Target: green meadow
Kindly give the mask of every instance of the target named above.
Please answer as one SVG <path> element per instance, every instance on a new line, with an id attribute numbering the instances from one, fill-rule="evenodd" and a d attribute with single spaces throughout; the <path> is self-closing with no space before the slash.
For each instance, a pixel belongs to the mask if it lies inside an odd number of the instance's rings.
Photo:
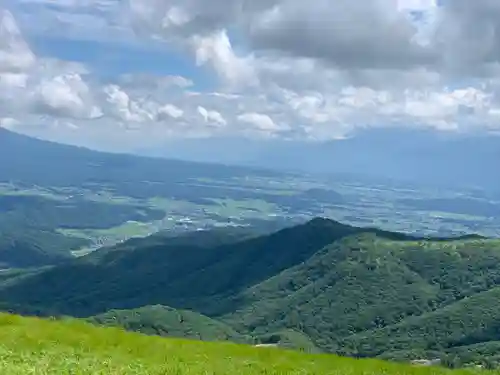
<path id="1" fill-rule="evenodd" d="M 156 337 L 127 332 L 117 328 L 103 328 L 75 320 L 47 320 L 3 314 L 0 317 L 0 374 L 5 375 L 50 374 L 101 375 L 189 375 L 193 374 L 214 375 L 255 375 L 259 374 L 272 375 L 294 374 L 298 375 L 321 374 L 340 375 L 403 374 L 471 374 L 488 373 L 478 370 L 463 370 L 453 371 L 435 367 L 418 367 L 372 360 L 358 360 L 338 357 L 330 355 L 312 355 L 272 348 L 256 348 L 249 346 L 226 343 L 212 343 Z"/>

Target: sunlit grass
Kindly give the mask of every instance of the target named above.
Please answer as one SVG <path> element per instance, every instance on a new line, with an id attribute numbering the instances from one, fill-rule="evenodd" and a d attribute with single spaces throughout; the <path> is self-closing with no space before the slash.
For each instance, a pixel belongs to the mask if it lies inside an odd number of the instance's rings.
<path id="1" fill-rule="evenodd" d="M 270 348 L 253 348 L 248 346 L 225 343 L 206 343 L 184 340 L 160 338 L 125 332 L 115 328 L 100 328 L 75 320 L 51 321 L 0 314 L 0 375 L 53 374 L 125 375 L 130 374 L 167 375 L 171 374 L 186 375 L 196 374 L 211 375 L 255 375 L 259 374 L 276 375 L 286 375 L 329 374 L 333 375 L 412 374 L 445 374 L 449 371 L 438 368 L 420 368 L 383 362 L 375 360 L 355 360 L 326 355 L 310 355 Z M 453 372 L 459 374 L 471 374 L 473 370 Z"/>

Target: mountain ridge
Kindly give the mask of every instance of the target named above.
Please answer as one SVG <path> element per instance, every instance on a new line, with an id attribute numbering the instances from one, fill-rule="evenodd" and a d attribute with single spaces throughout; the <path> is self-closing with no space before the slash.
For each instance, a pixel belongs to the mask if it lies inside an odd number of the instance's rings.
<path id="1" fill-rule="evenodd" d="M 358 180 L 366 176 L 372 180 L 409 182 L 415 184 L 453 188 L 479 186 L 499 196 L 500 190 L 500 179 L 494 175 L 494 160 L 500 159 L 500 136 L 486 133 L 456 133 L 404 127 L 398 128 L 381 128 L 360 129 L 344 139 L 339 140 L 314 142 L 265 140 L 226 139 L 220 138 L 203 140 L 199 139 L 177 140 L 149 150 L 142 150 L 141 154 L 146 154 L 169 157 L 177 155 L 187 160 L 210 160 L 217 162 L 232 160 L 241 165 L 258 166 L 266 165 L 276 170 L 287 170 L 330 175 L 352 175 Z M 464 154 L 463 150 L 475 150 Z"/>
<path id="2" fill-rule="evenodd" d="M 85 173 L 90 172 L 96 174 L 99 170 L 99 163 L 108 163 L 126 174 L 126 168 L 141 166 L 171 168 L 180 174 L 182 167 L 190 166 L 194 175 L 204 175 L 203 168 L 211 168 L 212 173 L 218 169 L 224 172 L 240 173 L 249 172 L 264 174 L 269 173 L 276 175 L 276 171 L 271 171 L 263 167 L 241 166 L 230 165 L 222 163 L 210 163 L 198 161 L 190 161 L 178 159 L 171 159 L 140 155 L 129 153 L 114 153 L 92 149 L 87 147 L 66 144 L 34 137 L 9 130 L 0 127 L 0 157 L 5 160 L 9 160 L 9 163 L 1 163 L 0 168 L 0 182 L 3 175 L 13 174 L 14 170 L 19 168 L 23 173 L 28 166 L 33 166 L 42 161 L 46 164 L 55 161 L 64 166 L 69 165 L 83 173 L 88 181 L 100 178 L 99 174 L 93 179 Z M 29 167 L 29 172 L 39 179 L 42 177 L 39 173 L 44 171 Z M 23 174 L 22 182 L 30 181 L 29 175 Z M 29 151 L 30 155 L 20 154 L 18 150 Z M 16 158 L 11 158 L 10 155 L 16 155 Z"/>
<path id="3" fill-rule="evenodd" d="M 413 353 L 437 351 L 444 355 L 470 345 L 487 344 L 493 338 L 485 327 L 469 332 L 477 340 L 461 341 L 451 339 L 459 333 L 460 321 L 471 309 L 456 308 L 469 299 L 477 301 L 474 321 L 491 321 L 500 317 L 495 308 L 481 308 L 488 300 L 482 293 L 495 295 L 500 287 L 500 240 L 474 236 L 434 240 L 372 229 L 353 227 L 329 219 L 317 218 L 303 224 L 286 228 L 272 233 L 234 241 L 234 237 L 204 246 L 198 243 L 199 236 L 186 237 L 177 242 L 167 238 L 156 238 L 153 246 L 141 248 L 139 239 L 126 251 L 118 250 L 114 257 L 95 257 L 99 252 L 4 283 L 0 282 L 0 299 L 4 309 L 14 312 L 34 312 L 38 315 L 67 315 L 86 318 L 118 309 L 125 320 L 134 319 L 136 309 L 154 305 L 163 305 L 179 311 L 188 310 L 207 317 L 249 337 L 280 337 L 279 332 L 298 332 L 289 336 L 324 351 L 355 356 L 382 356 L 395 359 L 403 347 L 391 345 L 392 337 L 399 337 L 406 350 Z M 420 341 L 407 339 L 404 331 L 394 331 L 394 327 L 407 327 L 408 322 L 417 321 L 408 331 L 432 329 L 449 310 L 456 311 L 447 325 L 452 332 L 443 331 L 439 339 L 440 347 L 436 348 L 431 336 Z M 150 326 L 161 326 L 161 318 Z"/>

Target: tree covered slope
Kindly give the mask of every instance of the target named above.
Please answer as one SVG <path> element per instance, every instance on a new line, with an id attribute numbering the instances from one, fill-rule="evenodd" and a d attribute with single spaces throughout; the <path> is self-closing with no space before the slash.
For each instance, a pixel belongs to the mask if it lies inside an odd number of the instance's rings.
<path id="1" fill-rule="evenodd" d="M 0 302 L 11 311 L 33 311 L 47 315 L 68 315 L 85 318 L 98 315 L 105 321 L 114 314 L 121 325 L 142 331 L 141 322 L 147 321 L 148 330 L 159 331 L 166 327 L 189 337 L 184 326 L 172 326 L 172 310 L 146 307 L 150 305 L 164 305 L 176 310 L 189 310 L 217 322 L 215 328 L 229 327 L 236 332 L 257 342 L 286 341 L 288 333 L 297 340 L 292 347 L 299 347 L 298 341 L 324 351 L 362 357 L 373 356 L 396 358 L 405 353 L 436 353 L 444 356 L 468 346 L 500 342 L 497 332 L 500 310 L 495 307 L 500 285 L 500 240 L 471 236 L 453 239 L 430 240 L 372 229 L 351 227 L 331 220 L 315 219 L 305 224 L 258 236 L 244 237 L 240 240 L 203 234 L 208 240 L 204 245 L 197 234 L 180 239 L 158 238 L 144 242 L 138 240 L 115 249 L 109 249 L 5 283 L 0 283 Z M 196 321 L 203 319 L 200 315 L 194 315 Z"/>
<path id="2" fill-rule="evenodd" d="M 154 305 L 131 310 L 111 310 L 107 312 L 87 319 L 89 322 L 109 326 L 116 326 L 150 335 L 154 335 L 202 340 L 203 341 L 230 341 L 240 343 L 253 343 L 252 337 L 246 337 L 238 333 L 232 328 L 225 324 L 192 311 L 178 310 L 169 307 L 158 305 Z"/>
<path id="3" fill-rule="evenodd" d="M 51 313 L 55 312 L 81 317 L 99 314 L 112 308 L 121 309 L 138 308 L 146 305 L 159 304 L 180 308 L 188 308 L 213 316 L 232 310 L 234 303 L 228 299 L 240 291 L 267 279 L 288 268 L 303 262 L 324 246 L 360 229 L 327 220 L 318 219 L 297 227 L 288 228 L 272 234 L 237 242 L 207 248 L 196 241 L 188 241 L 180 245 L 169 245 L 168 239 L 162 244 L 143 247 L 137 246 L 131 251 L 111 252 L 102 258 L 96 253 L 40 273 L 19 283 L 0 290 L 0 299 L 4 301 L 50 309 Z"/>

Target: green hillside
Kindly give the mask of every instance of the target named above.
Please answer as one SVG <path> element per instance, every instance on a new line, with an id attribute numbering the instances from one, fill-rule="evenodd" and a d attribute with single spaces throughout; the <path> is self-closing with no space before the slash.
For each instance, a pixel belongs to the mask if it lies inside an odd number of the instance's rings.
<path id="1" fill-rule="evenodd" d="M 42 228 L 29 227 L 2 222 L 0 214 L 0 269 L 24 267 L 33 267 L 58 264 L 69 259 L 70 255 L 68 249 L 75 249 L 87 244 L 87 241 L 77 238 L 68 237 L 55 232 L 51 230 L 46 230 Z"/>
<path id="2" fill-rule="evenodd" d="M 308 336 L 303 333 L 296 330 L 288 329 L 277 331 L 277 332 L 266 334 L 261 336 L 257 336 L 254 340 L 260 344 L 269 345 L 273 345 L 280 348 L 289 349 L 310 353 L 320 353 L 323 351 L 317 347 Z"/>
<path id="3" fill-rule="evenodd" d="M 403 350 L 409 347 L 424 350 L 441 350 L 451 348 L 491 342 L 499 339 L 500 327 L 499 313 L 500 309 L 500 288 L 496 287 L 488 291 L 476 294 L 444 307 L 439 310 L 406 319 L 399 323 L 377 330 L 370 331 L 349 337 L 342 343 L 345 351 L 352 347 L 352 354 L 367 356 L 387 355 L 388 352 Z"/>
<path id="4" fill-rule="evenodd" d="M 478 299 L 475 314 L 476 322 L 487 322 L 500 316 L 488 303 L 488 298 L 480 298 L 480 293 L 489 290 L 500 282 L 500 241 L 479 239 L 450 241 L 395 241 L 369 232 L 342 238 L 314 254 L 310 259 L 240 293 L 233 300 L 243 305 L 239 309 L 221 318 L 241 331 L 276 330 L 286 328 L 297 328 L 313 338 L 317 345 L 331 351 L 343 351 L 342 338 L 398 323 L 409 317 L 421 316 L 432 311 L 447 313 L 446 308 L 453 308 L 453 304 L 467 297 Z M 469 311 L 462 309 L 457 314 L 456 328 L 444 332 L 438 341 L 444 346 L 451 333 L 459 334 L 458 330 Z M 437 332 L 443 330 L 442 322 L 434 321 L 435 314 L 416 323 L 423 331 L 432 332 L 431 322 L 440 327 Z M 409 335 L 406 348 L 420 347 L 418 342 Z M 380 354 L 374 342 L 365 355 Z M 387 343 L 395 338 L 392 333 L 385 336 Z M 424 340 L 431 343 L 433 336 L 427 335 Z"/>
<path id="5" fill-rule="evenodd" d="M 196 310 L 206 315 L 214 316 L 233 309 L 234 303 L 230 297 L 243 290 L 267 279 L 288 268 L 303 262 L 326 245 L 360 229 L 333 222 L 319 219 L 296 227 L 288 228 L 272 234 L 238 242 L 207 248 L 202 245 L 191 243 L 170 245 L 168 238 L 163 244 L 143 247 L 137 246 L 131 251 L 111 252 L 101 258 L 95 253 L 28 278 L 21 283 L 0 289 L 0 300 L 16 304 L 35 306 L 40 309 L 47 308 L 50 312 L 74 316 L 85 317 L 102 313 L 110 309 L 128 309 L 159 304 L 176 308 Z"/>
<path id="6" fill-rule="evenodd" d="M 453 358 L 453 363 L 498 365 L 497 354 L 488 354 L 499 339 L 500 309 L 498 305 L 500 285 L 500 240 L 470 236 L 453 239 L 420 239 L 401 234 L 350 226 L 326 219 L 316 219 L 304 224 L 261 236 L 243 234 L 238 242 L 234 232 L 200 233 L 173 238 L 158 236 L 144 240 L 138 240 L 91 254 L 64 264 L 0 281 L 0 306 L 11 312 L 42 315 L 67 315 L 118 324 L 130 330 L 212 340 L 225 339 L 238 342 L 244 337 L 258 343 L 279 345 L 311 352 L 320 351 L 358 357 L 376 357 L 396 359 Z M 465 355 L 464 347 L 478 347 L 474 360 Z M 178 313 L 183 315 L 184 322 L 179 322 Z"/>
<path id="7" fill-rule="evenodd" d="M 73 320 L 51 321 L 1 314 L 0 322 L 0 373 L 4 375 L 24 375 L 28 374 L 51 375 L 69 374 L 84 375 L 167 375 L 171 374 L 182 375 L 216 374 L 267 375 L 351 375 L 393 374 L 402 375 L 480 374 L 484 372 L 478 370 L 456 371 L 434 368 L 411 367 L 407 365 L 392 364 L 376 360 L 357 360 L 337 357 L 329 355 L 310 355 L 276 349 L 258 348 L 243 345 L 218 343 L 206 343 L 177 339 L 167 339 L 126 332 L 116 328 L 99 328 Z"/>
<path id="8" fill-rule="evenodd" d="M 311 353 L 318 353 L 322 351 L 304 334 L 295 330 L 284 330 L 259 336 L 242 335 L 227 324 L 192 311 L 174 309 L 166 306 L 158 305 L 154 306 L 146 306 L 141 308 L 128 310 L 111 310 L 105 313 L 85 319 L 91 323 L 107 326 L 121 327 L 127 330 L 158 336 L 184 338 L 205 341 L 230 341 L 236 343 L 270 345 L 285 349 L 291 349 Z"/>
<path id="9" fill-rule="evenodd" d="M 102 314 L 89 318 L 88 321 L 93 323 L 111 326 L 117 326 L 122 327 L 128 330 L 140 332 L 145 334 L 163 336 L 194 339 L 206 341 L 229 341 L 243 343 L 252 343 L 252 338 L 243 336 L 227 325 L 192 311 L 177 310 L 169 307 L 157 305 L 158 306 L 148 306 L 132 310 L 112 310 Z"/>

